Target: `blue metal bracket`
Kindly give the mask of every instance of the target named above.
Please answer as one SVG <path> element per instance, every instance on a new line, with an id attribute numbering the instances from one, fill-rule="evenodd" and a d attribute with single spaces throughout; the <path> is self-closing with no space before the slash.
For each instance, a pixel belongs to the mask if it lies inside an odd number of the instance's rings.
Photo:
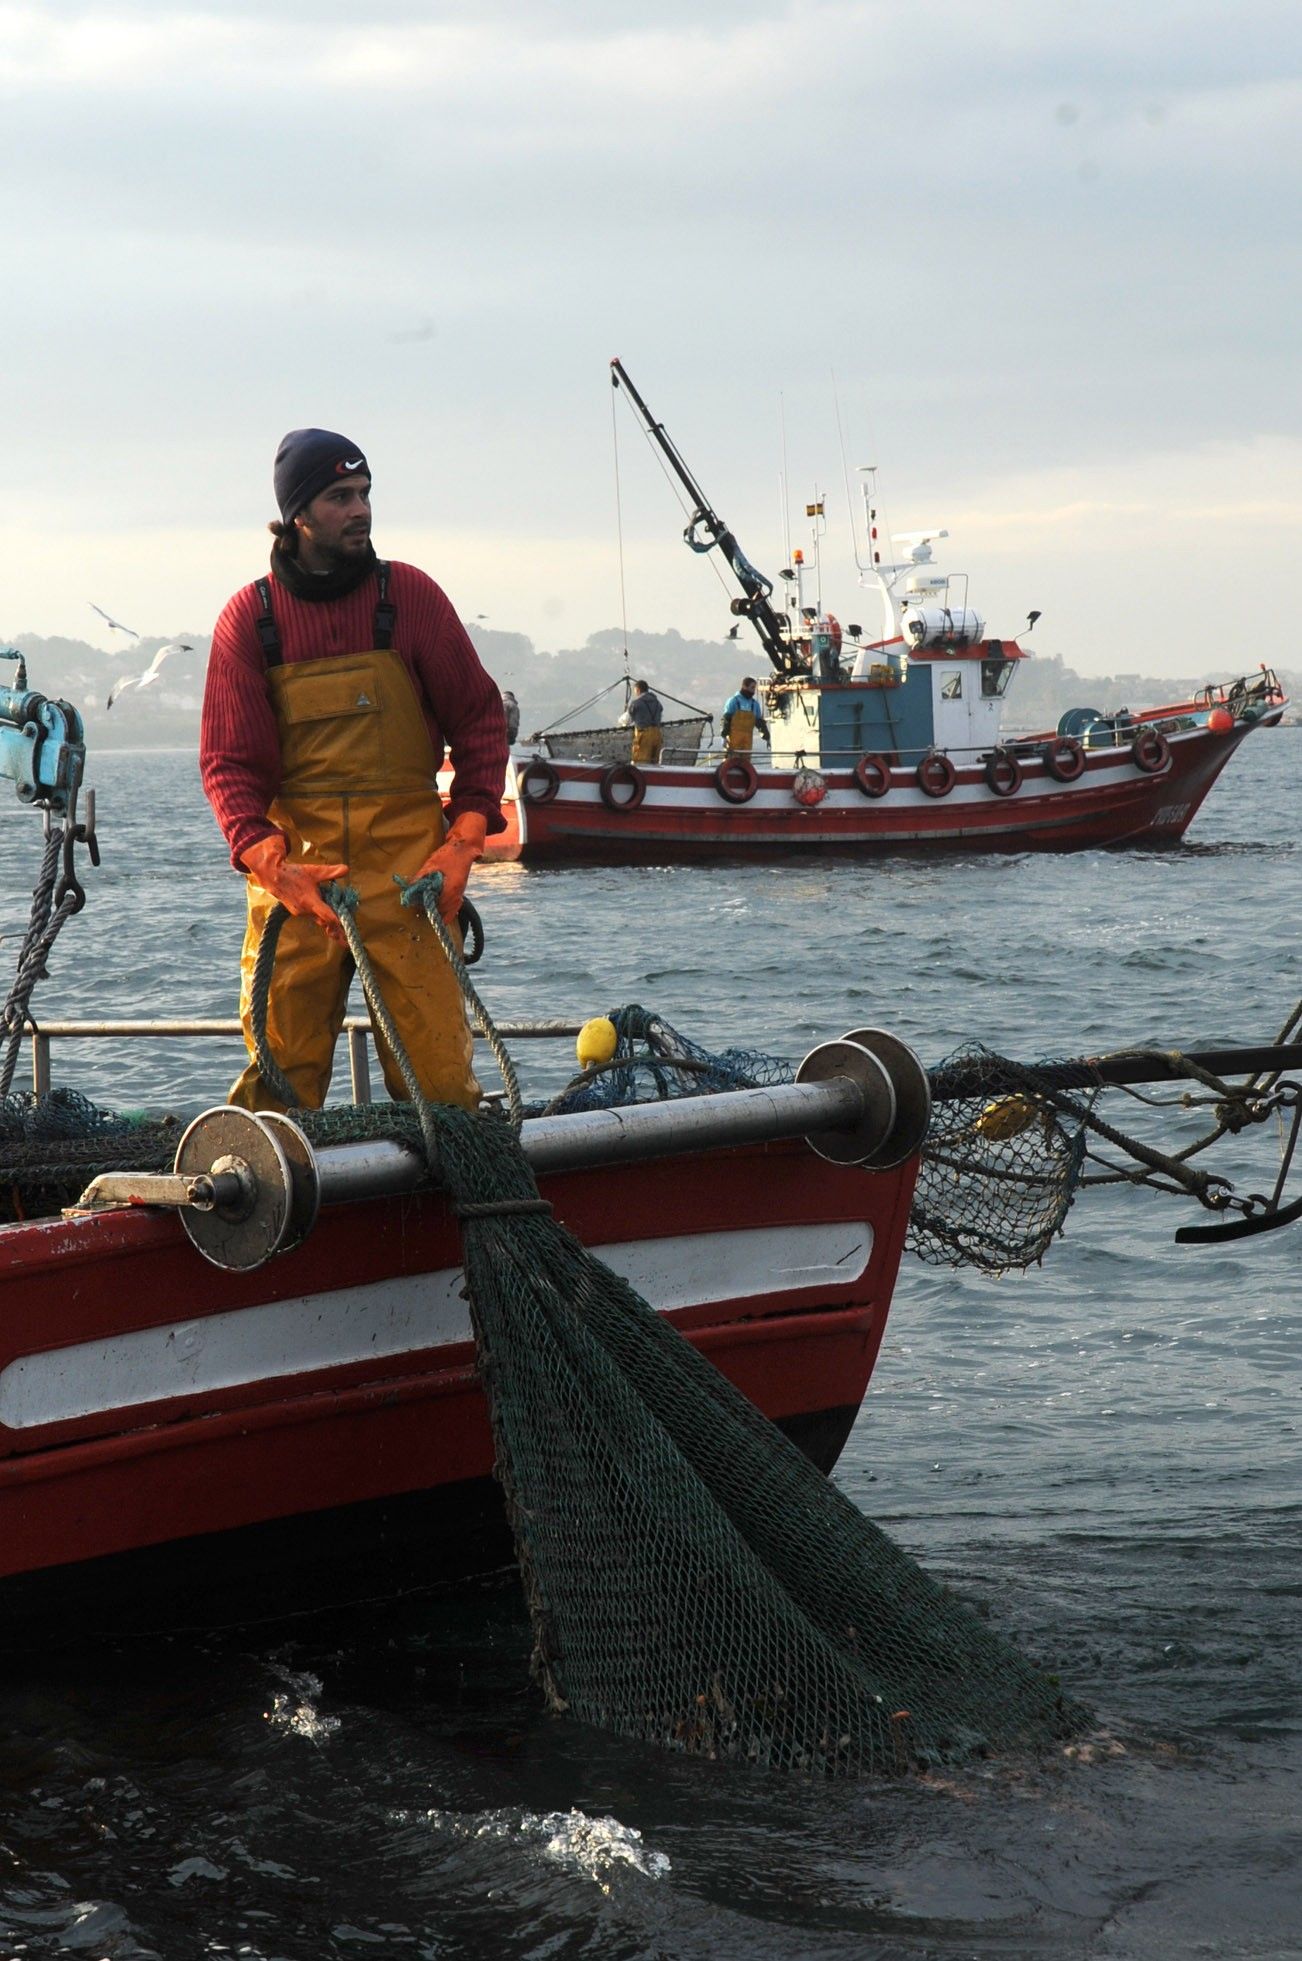
<path id="1" fill-rule="evenodd" d="M 84 727 L 79 712 L 65 701 L 55 701 L 27 688 L 24 658 L 17 648 L 0 648 L 0 658 L 17 661 L 16 687 L 0 687 L 0 774 L 15 782 L 19 801 L 66 817 L 75 807 L 85 765 Z"/>

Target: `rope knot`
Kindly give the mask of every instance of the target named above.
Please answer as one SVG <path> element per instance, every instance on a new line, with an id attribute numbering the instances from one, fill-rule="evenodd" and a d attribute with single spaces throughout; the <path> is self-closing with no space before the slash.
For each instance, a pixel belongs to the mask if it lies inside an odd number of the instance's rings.
<path id="1" fill-rule="evenodd" d="M 358 891 L 350 886 L 345 886 L 336 881 L 332 881 L 320 886 L 321 895 L 337 914 L 342 915 L 345 911 L 351 914 L 356 912 L 360 903 Z"/>
<path id="2" fill-rule="evenodd" d="M 400 903 L 404 908 L 419 907 L 431 916 L 437 912 L 443 884 L 443 873 L 436 871 L 408 881 L 395 873 L 394 882 L 400 890 Z"/>

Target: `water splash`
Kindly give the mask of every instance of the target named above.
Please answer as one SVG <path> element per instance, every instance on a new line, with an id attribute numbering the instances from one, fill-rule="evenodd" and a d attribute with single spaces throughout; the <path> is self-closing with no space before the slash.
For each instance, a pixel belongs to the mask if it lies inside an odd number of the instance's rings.
<path id="1" fill-rule="evenodd" d="M 426 1823 L 461 1838 L 518 1843 L 538 1850 L 542 1857 L 594 1881 L 606 1893 L 618 1868 L 630 1868 L 645 1877 L 659 1881 L 671 1871 L 669 1856 L 645 1847 L 641 1832 L 610 1816 L 593 1818 L 578 1809 L 540 1814 L 508 1809 L 472 1814 L 459 1814 L 433 1809 L 423 1815 Z"/>
<path id="2" fill-rule="evenodd" d="M 308 1672 L 298 1673 L 276 1666 L 273 1671 L 286 1685 L 285 1690 L 273 1693 L 271 1708 L 265 1713 L 265 1720 L 275 1728 L 322 1746 L 341 1726 L 340 1718 L 321 1715 L 316 1702 L 324 1690 L 320 1678 Z"/>

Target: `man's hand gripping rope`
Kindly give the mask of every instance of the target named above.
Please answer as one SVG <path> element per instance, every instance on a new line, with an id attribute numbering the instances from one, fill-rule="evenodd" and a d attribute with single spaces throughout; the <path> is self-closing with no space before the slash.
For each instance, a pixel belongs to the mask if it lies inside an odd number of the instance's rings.
<path id="1" fill-rule="evenodd" d="M 434 1138 L 426 1115 L 428 1104 L 409 1056 L 386 1007 L 354 916 L 359 902 L 356 891 L 331 878 L 318 883 L 315 875 L 333 869 L 346 873 L 346 868 L 312 867 L 312 888 L 331 924 L 327 927 L 314 906 L 299 906 L 349 949 L 364 991 L 374 1028 L 385 1038 L 418 1114 L 433 1163 Z M 513 1063 L 473 985 L 460 952 L 440 910 L 444 901 L 443 873 L 435 869 L 409 882 L 394 874 L 404 907 L 417 906 L 425 913 L 504 1079 L 511 1123 L 518 1128 L 523 1119 L 523 1103 Z M 255 963 L 251 989 L 252 1031 L 259 1070 L 269 1090 L 288 1108 L 297 1107 L 297 1096 L 272 1055 L 266 1029 L 272 969 L 280 930 L 289 911 L 296 910 L 283 899 L 266 920 Z"/>
<path id="2" fill-rule="evenodd" d="M 347 944 L 336 910 L 324 898 L 323 887 L 347 879 L 349 867 L 344 864 L 320 864 L 308 861 L 287 862 L 287 840 L 282 832 L 276 831 L 247 848 L 241 855 L 241 862 L 256 884 L 279 901 L 290 915 L 312 917 L 332 941 Z"/>

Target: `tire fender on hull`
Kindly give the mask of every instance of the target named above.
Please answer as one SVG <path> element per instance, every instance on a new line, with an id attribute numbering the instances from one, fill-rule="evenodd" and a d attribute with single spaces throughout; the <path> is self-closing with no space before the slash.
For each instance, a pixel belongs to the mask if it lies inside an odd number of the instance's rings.
<path id="1" fill-rule="evenodd" d="M 945 797 L 952 789 L 956 780 L 956 770 L 950 758 L 942 752 L 934 751 L 920 761 L 916 769 L 916 778 L 919 788 L 927 795 L 933 798 Z"/>
<path id="2" fill-rule="evenodd" d="M 1017 757 L 1009 750 L 998 748 L 987 760 L 984 773 L 986 785 L 994 795 L 1001 797 L 1013 796 L 1020 788 L 1023 781 L 1023 770 Z"/>
<path id="3" fill-rule="evenodd" d="M 871 799 L 880 798 L 889 792 L 892 780 L 890 765 L 882 755 L 869 753 L 860 757 L 854 768 L 854 780 L 861 793 Z"/>
<path id="4" fill-rule="evenodd" d="M 620 762 L 606 769 L 599 780 L 599 793 L 602 801 L 609 809 L 617 811 L 634 810 L 640 806 L 646 795 L 646 779 L 636 765 L 630 762 Z"/>
<path id="5" fill-rule="evenodd" d="M 558 793 L 560 780 L 558 773 L 550 762 L 542 758 L 534 758 L 520 772 L 518 778 L 518 793 L 526 804 L 546 804 L 553 800 Z"/>
<path id="6" fill-rule="evenodd" d="M 758 786 L 758 776 L 754 766 L 747 758 L 741 755 L 734 755 L 721 762 L 714 771 L 714 783 L 719 795 L 729 804 L 740 805 L 750 801 L 756 793 Z"/>
<path id="7" fill-rule="evenodd" d="M 1166 738 L 1160 731 L 1151 728 L 1142 731 L 1135 739 L 1131 747 L 1131 758 L 1137 768 L 1146 774 L 1159 774 L 1170 762 L 1171 750 Z"/>
<path id="8" fill-rule="evenodd" d="M 1078 780 L 1085 768 L 1085 754 L 1083 746 L 1079 740 L 1071 736 L 1059 736 L 1042 746 L 1040 753 L 1048 774 L 1059 782 L 1066 783 Z"/>

